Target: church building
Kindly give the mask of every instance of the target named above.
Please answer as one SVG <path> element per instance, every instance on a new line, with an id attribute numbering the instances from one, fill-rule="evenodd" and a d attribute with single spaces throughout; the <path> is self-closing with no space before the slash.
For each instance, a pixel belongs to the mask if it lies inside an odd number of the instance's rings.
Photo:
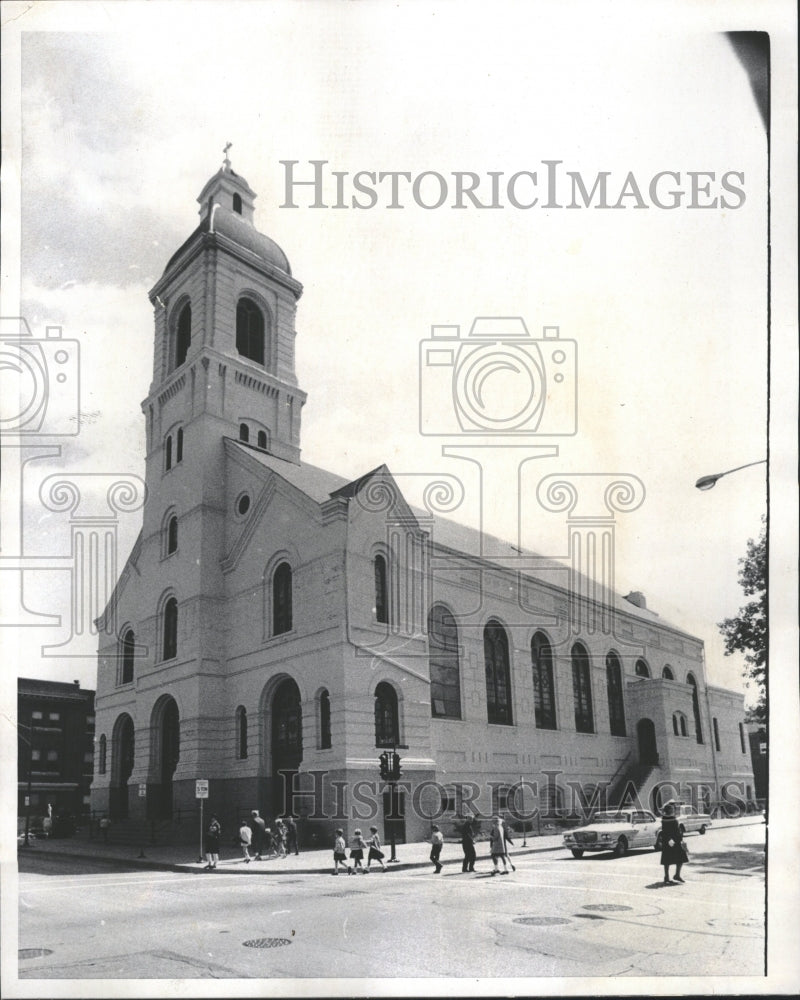
<path id="1" fill-rule="evenodd" d="M 754 795 L 742 696 L 707 684 L 702 642 L 648 610 L 642 594 L 612 595 L 613 630 L 590 624 L 609 609 L 576 604 L 593 600 L 544 575 L 512 571 L 499 541 L 487 557 L 475 531 L 410 506 L 385 465 L 353 481 L 301 461 L 301 414 L 306 397 L 295 372 L 295 316 L 302 289 L 281 247 L 254 227 L 254 192 L 227 160 L 199 193 L 200 224 L 171 257 L 150 295 L 155 321 L 152 385 L 142 405 L 146 427 L 146 498 L 142 529 L 98 625 L 100 630 L 92 807 L 116 819 L 166 820 L 197 810 L 196 781 L 208 780 L 208 803 L 229 828 L 254 807 L 270 817 L 292 810 L 306 843 L 327 843 L 332 829 L 377 826 L 383 835 L 409 840 L 428 837 L 432 820 L 447 829 L 467 811 L 556 818 L 601 791 L 610 803 L 635 792 L 646 808 L 658 807 L 661 784 L 672 782 L 669 794 L 710 807 Z M 401 774 L 395 784 L 380 780 L 379 759 L 390 768 L 397 757 Z"/>

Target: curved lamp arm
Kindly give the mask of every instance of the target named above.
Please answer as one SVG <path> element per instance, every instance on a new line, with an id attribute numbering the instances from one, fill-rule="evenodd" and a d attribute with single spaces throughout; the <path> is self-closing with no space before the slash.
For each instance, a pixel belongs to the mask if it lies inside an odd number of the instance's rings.
<path id="1" fill-rule="evenodd" d="M 716 474 L 704 476 L 698 479 L 695 484 L 696 488 L 703 491 L 713 488 L 717 481 L 721 478 L 733 472 L 749 467 L 760 464 L 765 464 L 768 459 L 764 459 L 753 462 Z"/>

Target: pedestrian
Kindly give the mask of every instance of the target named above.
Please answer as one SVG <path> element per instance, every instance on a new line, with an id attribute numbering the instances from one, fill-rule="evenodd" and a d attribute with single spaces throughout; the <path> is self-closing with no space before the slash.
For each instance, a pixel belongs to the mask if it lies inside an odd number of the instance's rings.
<path id="1" fill-rule="evenodd" d="M 205 838 L 205 854 L 207 862 L 205 870 L 215 870 L 219 861 L 219 856 L 221 833 L 221 826 L 216 815 L 212 814 L 206 829 Z"/>
<path id="2" fill-rule="evenodd" d="M 252 831 L 245 818 L 242 818 L 239 831 L 239 841 L 241 845 L 243 858 L 245 863 L 250 863 L 251 859 L 249 848 L 251 844 L 252 836 Z"/>
<path id="3" fill-rule="evenodd" d="M 351 867 L 347 864 L 346 853 L 346 846 L 342 829 L 337 829 L 335 835 L 333 855 L 334 863 L 334 875 L 339 875 L 339 863 L 343 864 L 346 868 L 348 875 L 351 874 Z"/>
<path id="4" fill-rule="evenodd" d="M 286 847 L 287 853 L 294 853 L 296 856 L 299 855 L 298 844 L 298 833 L 295 821 L 293 817 L 289 816 L 286 821 Z"/>
<path id="5" fill-rule="evenodd" d="M 350 857 L 353 862 L 353 867 L 352 874 L 359 870 L 363 873 L 367 873 L 363 866 L 362 862 L 367 845 L 363 838 L 362 833 L 360 829 L 355 829 L 352 841 L 352 847 L 350 853 Z M 352 870 L 348 869 L 349 875 Z"/>
<path id="6" fill-rule="evenodd" d="M 505 845 L 506 845 L 506 850 L 505 859 L 513 872 L 517 870 L 511 859 L 508 849 L 509 844 L 513 845 L 514 843 L 511 836 L 510 826 L 504 817 L 501 821 L 501 824 L 503 828 Z"/>
<path id="7" fill-rule="evenodd" d="M 676 804 L 674 800 L 669 800 L 662 808 L 661 845 L 661 856 L 660 861 L 664 870 L 663 885 L 670 885 L 674 882 L 683 884 L 684 880 L 680 874 L 683 863 L 687 860 L 687 856 L 679 823 L 676 817 Z M 674 880 L 670 880 L 669 869 L 674 863 L 675 871 Z"/>
<path id="8" fill-rule="evenodd" d="M 381 843 L 377 827 L 373 826 L 370 829 L 371 838 L 367 841 L 369 848 L 367 866 L 369 872 L 372 860 L 379 860 L 382 872 L 387 870 L 384 860 L 385 855 L 381 848 Z"/>
<path id="9" fill-rule="evenodd" d="M 265 823 L 264 819 L 260 817 L 259 810 L 253 809 L 251 813 L 250 827 L 252 834 L 252 842 L 255 856 L 255 860 L 261 860 L 261 856 L 263 852 L 264 845 Z"/>
<path id="10" fill-rule="evenodd" d="M 443 836 L 438 826 L 434 825 L 432 827 L 430 860 L 434 863 L 434 872 L 438 875 L 442 870 L 442 865 L 440 859 L 443 843 Z"/>
<path id="11" fill-rule="evenodd" d="M 285 846 L 286 830 L 281 818 L 277 817 L 275 821 L 275 828 L 273 832 L 273 844 L 277 856 L 286 857 L 286 850 Z"/>
<path id="12" fill-rule="evenodd" d="M 503 874 L 508 874 L 507 859 L 506 861 L 507 851 L 505 841 L 504 830 L 501 822 L 499 816 L 495 815 L 491 819 L 492 824 L 489 837 L 491 859 L 493 867 L 491 874 L 493 876 L 498 874 L 499 868 L 499 863 L 502 859 L 503 865 Z"/>
<path id="13" fill-rule="evenodd" d="M 271 829 L 265 827 L 263 840 L 262 857 L 268 858 L 272 856 L 275 850 L 274 839 Z"/>
<path id="14" fill-rule="evenodd" d="M 462 864 L 462 873 L 475 872 L 476 853 L 474 844 L 475 840 L 475 833 L 471 818 L 467 817 L 462 828 L 461 843 L 464 856 Z"/>

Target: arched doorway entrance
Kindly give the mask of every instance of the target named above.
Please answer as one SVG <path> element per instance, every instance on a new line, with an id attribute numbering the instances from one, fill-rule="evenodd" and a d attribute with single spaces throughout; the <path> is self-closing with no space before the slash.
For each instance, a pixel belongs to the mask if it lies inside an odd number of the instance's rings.
<path id="1" fill-rule="evenodd" d="M 157 810 L 159 819 L 171 819 L 173 814 L 173 778 L 180 755 L 180 727 L 178 707 L 174 699 L 169 697 L 162 703 L 158 724 L 158 738 L 159 755 L 158 766 L 159 790 Z"/>
<path id="2" fill-rule="evenodd" d="M 271 741 L 272 763 L 272 809 L 277 816 L 291 811 L 291 791 L 294 781 L 294 777 L 302 760 L 302 716 L 300 692 L 295 680 L 288 678 L 280 683 L 273 696 L 271 715 L 272 724 Z"/>
<path id="3" fill-rule="evenodd" d="M 637 732 L 639 755 L 639 763 L 646 765 L 653 765 L 658 764 L 659 758 L 657 747 L 654 723 L 649 718 L 643 718 L 637 724 Z"/>
<path id="4" fill-rule="evenodd" d="M 110 819 L 123 820 L 128 817 L 128 783 L 134 766 L 134 722 L 128 714 L 123 714 L 117 720 L 114 727 L 112 739 L 112 777 L 109 802 Z"/>

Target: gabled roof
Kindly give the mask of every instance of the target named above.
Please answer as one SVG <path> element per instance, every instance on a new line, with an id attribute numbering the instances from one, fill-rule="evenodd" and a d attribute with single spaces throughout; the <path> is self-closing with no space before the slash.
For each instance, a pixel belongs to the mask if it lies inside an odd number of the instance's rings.
<path id="1" fill-rule="evenodd" d="M 559 571 L 563 574 L 569 571 L 569 565 L 557 558 L 543 557 L 531 550 L 521 548 L 509 542 L 446 518 L 409 505 L 408 510 L 415 516 L 423 530 L 428 530 L 433 544 L 505 569 L 509 569 L 509 560 L 534 562 L 536 568 L 523 570 L 525 575 L 559 589 L 565 589 L 565 584 L 548 571 Z M 333 498 L 351 499 L 374 478 L 392 474 L 384 464 L 354 480 L 347 480 L 333 473 L 307 463 L 296 464 L 278 458 L 252 446 L 228 439 L 264 467 L 273 471 L 319 504 Z M 614 593 L 615 609 L 644 622 L 662 625 L 698 641 L 694 636 L 677 626 L 671 624 L 651 610 L 637 606 L 619 594 Z"/>

